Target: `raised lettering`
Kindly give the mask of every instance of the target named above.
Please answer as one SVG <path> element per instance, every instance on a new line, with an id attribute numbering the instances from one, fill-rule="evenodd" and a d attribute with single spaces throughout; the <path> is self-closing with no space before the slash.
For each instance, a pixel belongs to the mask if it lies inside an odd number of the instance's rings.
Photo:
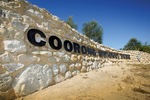
<path id="1" fill-rule="evenodd" d="M 71 52 L 73 49 L 72 43 L 68 40 L 65 40 L 64 43 L 64 47 L 66 51 Z"/>
<path id="2" fill-rule="evenodd" d="M 41 31 L 36 29 L 30 29 L 27 34 L 27 37 L 30 43 L 36 46 L 39 46 L 40 47 L 45 45 L 47 43 L 45 41 L 41 40 L 39 41 L 41 42 L 37 42 L 36 39 L 35 35 L 38 34 L 43 38 L 46 38 L 45 34 Z"/>
<path id="3" fill-rule="evenodd" d="M 73 41 L 74 48 L 74 52 L 80 53 L 80 45 L 78 43 L 74 43 Z"/>
<path id="4" fill-rule="evenodd" d="M 85 46 L 81 46 L 81 48 L 82 54 L 86 54 L 87 52 L 87 48 Z"/>
<path id="5" fill-rule="evenodd" d="M 54 36 L 50 36 L 49 41 L 50 46 L 51 46 L 53 49 L 58 50 L 62 48 L 62 43 L 60 39 L 58 37 Z M 57 43 L 58 44 L 55 43 L 56 41 Z"/>

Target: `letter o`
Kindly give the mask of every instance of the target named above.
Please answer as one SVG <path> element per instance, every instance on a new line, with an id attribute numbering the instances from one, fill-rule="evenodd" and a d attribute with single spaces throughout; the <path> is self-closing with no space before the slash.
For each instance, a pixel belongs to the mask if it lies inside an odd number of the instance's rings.
<path id="1" fill-rule="evenodd" d="M 54 36 L 50 36 L 49 41 L 50 46 L 54 49 L 57 50 L 61 49 L 62 47 L 62 43 L 60 39 L 58 37 Z M 57 41 L 57 45 L 55 45 L 54 41 L 56 40 Z"/>
<path id="2" fill-rule="evenodd" d="M 66 51 L 71 52 L 73 49 L 72 43 L 68 40 L 65 40 L 64 43 L 64 47 Z M 68 47 L 69 45 L 69 49 Z"/>

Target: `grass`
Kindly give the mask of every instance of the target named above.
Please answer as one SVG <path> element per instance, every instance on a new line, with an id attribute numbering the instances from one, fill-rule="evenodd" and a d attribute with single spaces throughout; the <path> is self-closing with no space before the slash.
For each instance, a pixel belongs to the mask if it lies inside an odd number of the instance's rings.
<path id="1" fill-rule="evenodd" d="M 133 72 L 135 76 L 136 75 L 147 79 L 150 79 L 150 64 L 135 64 L 131 65 L 134 67 L 131 69 L 131 72 Z"/>
<path id="2" fill-rule="evenodd" d="M 135 92 L 139 92 L 143 94 L 150 94 L 150 92 L 147 91 L 140 88 L 133 88 L 132 90 Z"/>

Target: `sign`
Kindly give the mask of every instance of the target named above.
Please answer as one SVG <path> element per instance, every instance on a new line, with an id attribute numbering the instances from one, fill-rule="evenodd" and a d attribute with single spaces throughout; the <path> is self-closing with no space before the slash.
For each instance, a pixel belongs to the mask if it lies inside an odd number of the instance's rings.
<path id="1" fill-rule="evenodd" d="M 75 42 L 72 42 L 68 40 L 66 40 L 62 43 L 61 39 L 58 37 L 53 35 L 49 37 L 48 41 L 51 48 L 55 50 L 59 50 L 63 48 L 68 52 L 72 52 L 85 55 L 95 56 L 99 56 L 105 58 L 113 58 L 120 59 L 118 58 L 125 59 L 130 59 L 130 55 L 122 54 L 111 52 L 99 50 L 97 51 L 93 48 L 85 46 L 86 45 L 81 45 Z M 47 38 L 45 34 L 41 31 L 37 29 L 30 29 L 27 34 L 27 39 L 28 37 L 29 42 L 35 46 L 37 46 L 42 47 L 46 45 L 46 41 L 42 38 Z M 37 39 L 36 36 L 36 35 L 38 35 Z"/>

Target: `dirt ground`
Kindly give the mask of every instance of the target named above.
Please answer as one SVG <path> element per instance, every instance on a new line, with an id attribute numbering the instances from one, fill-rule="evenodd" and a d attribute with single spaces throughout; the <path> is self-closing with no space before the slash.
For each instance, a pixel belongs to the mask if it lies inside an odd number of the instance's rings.
<path id="1" fill-rule="evenodd" d="M 94 70 L 90 72 L 86 73 L 82 73 L 72 78 L 65 81 L 49 87 L 43 90 L 39 91 L 27 96 L 20 98 L 16 99 L 19 100 L 150 100 L 150 64 L 146 65 L 140 64 L 129 65 L 129 64 L 115 64 L 110 66 L 106 66 L 97 70 Z"/>

